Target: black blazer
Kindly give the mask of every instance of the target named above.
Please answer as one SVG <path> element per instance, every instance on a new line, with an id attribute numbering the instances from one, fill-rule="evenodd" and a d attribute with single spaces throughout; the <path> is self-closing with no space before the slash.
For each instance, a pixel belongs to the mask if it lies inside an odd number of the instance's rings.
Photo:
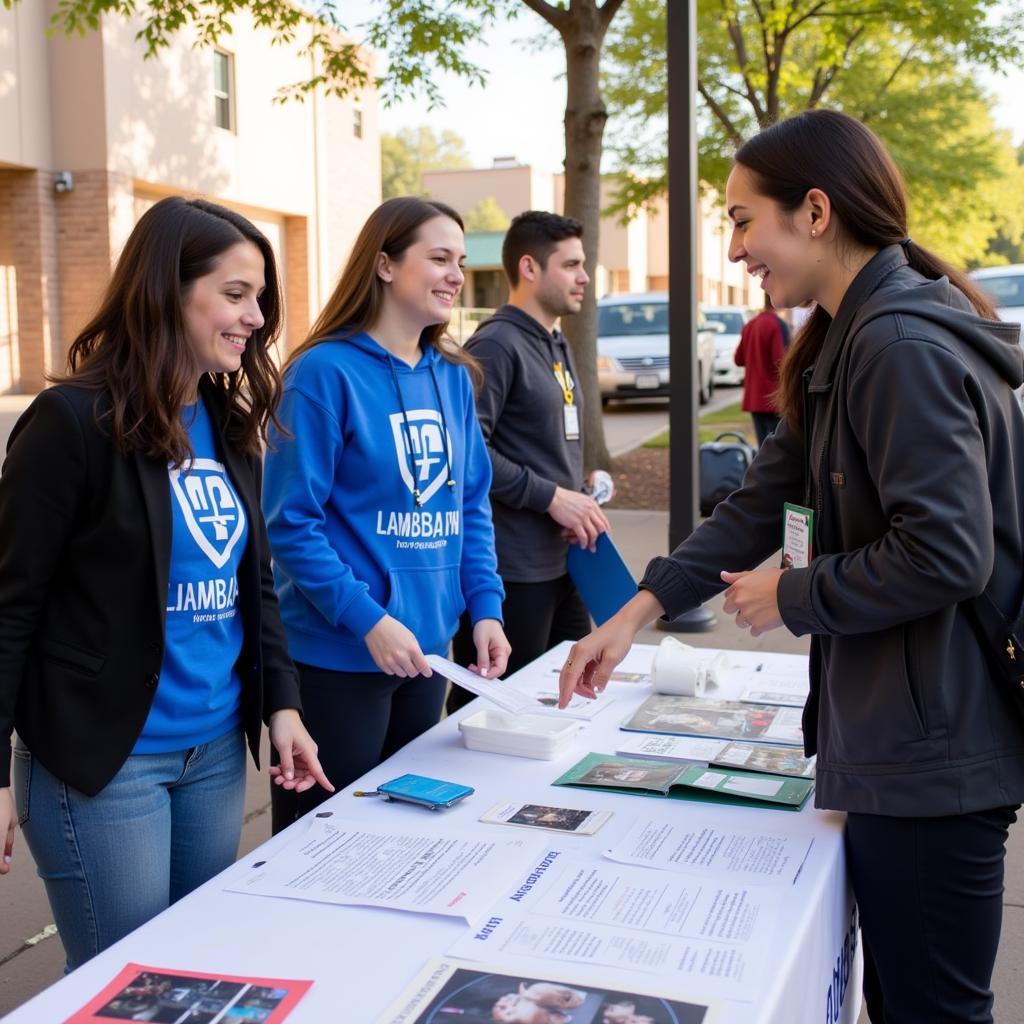
<path id="1" fill-rule="evenodd" d="M 32 753 L 54 775 L 88 795 L 95 795 L 110 781 L 128 757 L 143 728 L 158 685 L 163 656 L 172 526 L 168 472 L 165 461 L 120 452 L 96 421 L 95 402 L 110 402 L 100 391 L 63 384 L 40 393 L 12 431 L 0 486 L 0 788 L 10 784 L 10 739 L 13 726 Z M 215 387 L 205 380 L 199 390 L 215 423 L 219 455 L 247 512 L 249 535 L 238 574 L 238 602 L 245 636 L 237 667 L 242 683 L 242 722 L 256 763 L 261 726 L 275 710 L 300 707 L 297 674 L 289 656 L 273 587 L 268 540 L 259 502 L 262 466 L 259 458 L 240 455 L 224 438 L 224 402 Z"/>

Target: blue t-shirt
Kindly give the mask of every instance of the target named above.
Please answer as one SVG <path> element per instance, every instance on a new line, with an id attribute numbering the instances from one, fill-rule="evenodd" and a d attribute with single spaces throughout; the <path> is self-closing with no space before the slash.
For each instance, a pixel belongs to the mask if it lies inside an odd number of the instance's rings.
<path id="1" fill-rule="evenodd" d="M 166 615 L 165 654 L 153 705 L 133 753 L 156 753 L 184 749 L 212 741 L 240 724 L 240 680 L 234 668 L 242 647 L 243 629 L 237 605 L 237 573 L 248 537 L 245 511 L 217 454 L 212 421 L 201 400 L 183 409 L 182 420 L 188 431 L 195 458 L 179 470 L 169 466 L 170 500 L 172 512 L 172 542 Z"/>

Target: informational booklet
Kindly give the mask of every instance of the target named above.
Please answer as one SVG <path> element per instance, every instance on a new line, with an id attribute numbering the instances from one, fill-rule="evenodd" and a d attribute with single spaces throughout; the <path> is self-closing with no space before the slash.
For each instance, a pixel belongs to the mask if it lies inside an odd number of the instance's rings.
<path id="1" fill-rule="evenodd" d="M 634 1021 L 644 1024 L 713 1024 L 719 1015 L 715 1006 L 679 999 L 677 994 L 659 994 L 657 982 L 647 986 L 643 979 L 631 978 L 621 990 L 612 984 L 600 984 L 573 974 L 571 969 L 534 965 L 534 970 L 517 973 L 506 968 L 476 964 L 471 967 L 453 960 L 439 959 L 429 963 L 375 1024 L 437 1024 L 449 1021 L 465 1024 L 490 1024 L 494 1021 L 512 1021 L 548 1024 L 629 1024 Z"/>
<path id="2" fill-rule="evenodd" d="M 67 1020 L 65 1024 L 108 1024 L 112 1020 L 187 1022 L 214 1024 L 250 1024 L 255 1020 L 267 1024 L 281 1024 L 314 982 L 307 980 L 259 978 L 146 966 L 130 962 L 99 994 Z"/>
<path id="3" fill-rule="evenodd" d="M 501 801 L 480 818 L 481 823 L 504 824 L 576 835 L 594 835 L 612 816 L 613 812 L 578 809 L 512 801 Z"/>
<path id="4" fill-rule="evenodd" d="M 803 746 L 801 712 L 795 708 L 772 705 L 755 705 L 698 697 L 654 695 L 645 700 L 627 722 L 620 727 L 624 730 L 675 735 L 684 735 L 731 740 L 744 740 L 793 746 Z"/>
<path id="5" fill-rule="evenodd" d="M 627 757 L 742 769 L 751 771 L 795 777 L 814 778 L 815 758 L 804 758 L 799 749 L 775 745 L 725 741 L 683 736 L 668 736 L 657 734 L 625 734 L 616 747 L 616 754 Z"/>
<path id="6" fill-rule="evenodd" d="M 604 851 L 604 856 L 611 860 L 644 867 L 737 880 L 745 879 L 753 882 L 796 884 L 814 849 L 815 839 L 812 834 L 787 831 L 783 834 L 755 827 L 738 825 L 735 819 L 707 808 L 691 820 L 639 820 L 618 843 Z"/>
<path id="7" fill-rule="evenodd" d="M 626 758 L 590 753 L 552 784 L 559 785 L 718 803 L 730 803 L 767 808 L 800 810 L 815 784 L 809 779 L 785 778 L 764 774 L 648 760 Z"/>
<path id="8" fill-rule="evenodd" d="M 395 815 L 391 824 L 374 825 L 322 816 L 332 812 L 321 810 L 308 827 L 269 860 L 251 860 L 245 872 L 232 871 L 224 888 L 232 892 L 346 905 L 370 906 L 463 918 L 471 925 L 486 913 L 495 891 L 520 872 L 523 864 L 534 858 L 543 845 L 541 837 L 509 833 L 496 840 L 437 824 L 427 828 L 411 824 L 407 815 Z"/>
<path id="9" fill-rule="evenodd" d="M 473 693 L 490 701 L 503 710 L 515 714 L 555 714 L 565 717 L 591 720 L 608 706 L 614 698 L 605 696 L 598 702 L 575 695 L 567 708 L 559 710 L 557 688 L 524 690 L 501 680 L 487 679 L 438 655 L 430 654 L 425 656 L 432 669 L 448 679 Z"/>

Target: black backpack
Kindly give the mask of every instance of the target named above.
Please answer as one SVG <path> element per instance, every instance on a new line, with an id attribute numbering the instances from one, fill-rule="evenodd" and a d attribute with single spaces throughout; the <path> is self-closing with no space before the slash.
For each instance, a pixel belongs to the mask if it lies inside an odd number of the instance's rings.
<path id="1" fill-rule="evenodd" d="M 740 487 L 745 473 L 752 461 L 756 450 L 739 433 L 726 432 L 719 435 L 714 441 L 701 444 L 699 449 L 700 465 L 700 512 L 702 516 L 709 516 L 716 505 Z"/>

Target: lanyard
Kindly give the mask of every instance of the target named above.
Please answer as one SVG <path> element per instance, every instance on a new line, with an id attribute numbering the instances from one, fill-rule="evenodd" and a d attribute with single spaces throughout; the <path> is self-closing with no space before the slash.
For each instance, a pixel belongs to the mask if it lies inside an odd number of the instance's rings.
<path id="1" fill-rule="evenodd" d="M 570 406 L 574 405 L 574 383 L 567 367 L 563 367 L 562 362 L 553 362 L 553 370 L 555 378 L 562 390 L 565 405 Z"/>

